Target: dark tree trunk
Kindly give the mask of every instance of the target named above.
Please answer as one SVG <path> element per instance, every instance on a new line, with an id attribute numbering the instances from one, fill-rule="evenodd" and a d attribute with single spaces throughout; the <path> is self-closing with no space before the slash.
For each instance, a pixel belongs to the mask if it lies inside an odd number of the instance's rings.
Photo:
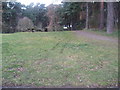
<path id="1" fill-rule="evenodd" d="M 107 33 L 112 33 L 114 29 L 114 11 L 113 2 L 108 2 L 107 5 Z"/>
<path id="2" fill-rule="evenodd" d="M 120 13 L 120 2 L 118 2 L 118 30 L 120 30 L 120 15 L 119 17 Z"/>
<path id="3" fill-rule="evenodd" d="M 114 24 L 115 30 L 118 30 L 118 14 L 119 16 L 118 11 L 118 3 L 116 1 L 114 4 Z"/>
<path id="4" fill-rule="evenodd" d="M 88 2 L 86 2 L 86 29 L 90 28 L 89 27 L 89 9 Z"/>
<path id="5" fill-rule="evenodd" d="M 100 25 L 99 29 L 102 30 L 104 27 L 104 2 L 101 2 L 100 5 Z"/>

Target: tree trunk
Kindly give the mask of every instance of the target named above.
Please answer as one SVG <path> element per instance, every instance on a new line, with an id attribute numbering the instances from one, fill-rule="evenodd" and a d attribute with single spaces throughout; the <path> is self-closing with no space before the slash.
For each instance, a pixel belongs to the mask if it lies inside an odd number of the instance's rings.
<path id="1" fill-rule="evenodd" d="M 100 25 L 99 29 L 102 30 L 104 27 L 104 4 L 103 0 L 102 1 L 100 4 Z"/>
<path id="2" fill-rule="evenodd" d="M 117 26 L 118 22 L 118 14 L 119 16 L 118 11 L 118 3 L 116 1 L 114 4 L 114 24 L 115 30 L 118 30 L 118 24 Z"/>
<path id="3" fill-rule="evenodd" d="M 120 16 L 119 18 L 120 12 L 120 2 L 118 2 L 118 30 L 120 30 Z"/>
<path id="4" fill-rule="evenodd" d="M 107 5 L 107 33 L 112 33 L 114 28 L 114 13 L 113 2 L 108 2 Z"/>
<path id="5" fill-rule="evenodd" d="M 86 2 L 86 29 L 90 28 L 89 27 L 89 9 L 88 2 Z"/>

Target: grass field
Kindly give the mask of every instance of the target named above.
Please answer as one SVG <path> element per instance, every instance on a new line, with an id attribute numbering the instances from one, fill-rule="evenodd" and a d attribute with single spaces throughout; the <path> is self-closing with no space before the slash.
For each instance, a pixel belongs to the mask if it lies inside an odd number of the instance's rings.
<path id="1" fill-rule="evenodd" d="M 91 39 L 86 37 L 81 37 L 83 36 L 77 37 L 73 32 L 69 32 L 65 31 L 67 32 L 37 32 L 33 33 L 29 32 L 20 33 L 8 34 L 2 34 L 2 67 L 3 65 L 2 72 L 3 70 L 2 75 L 3 86 L 6 87 L 14 87 L 18 86 L 27 87 L 113 87 L 117 85 L 118 79 L 118 50 L 117 43 L 108 41 Z"/>

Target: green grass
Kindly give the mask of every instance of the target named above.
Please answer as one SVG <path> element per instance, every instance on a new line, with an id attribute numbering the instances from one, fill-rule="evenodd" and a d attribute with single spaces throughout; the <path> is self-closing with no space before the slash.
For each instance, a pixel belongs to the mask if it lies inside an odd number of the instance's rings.
<path id="1" fill-rule="evenodd" d="M 4 34 L 2 34 L 2 39 L 3 37 L 2 44 L 2 58 L 3 56 L 2 62 L 2 66 L 3 86 L 13 86 L 11 87 L 17 86 L 38 87 L 44 86 L 47 87 L 62 87 L 66 86 L 77 87 L 107 87 L 116 85 L 118 81 L 117 82 L 118 76 L 118 51 L 117 45 L 116 43 L 100 41 L 96 41 L 89 39 L 91 38 L 76 37 L 74 33 L 68 32 L 39 32 L 35 33 L 27 32 L 23 32 L 25 33 Z"/>

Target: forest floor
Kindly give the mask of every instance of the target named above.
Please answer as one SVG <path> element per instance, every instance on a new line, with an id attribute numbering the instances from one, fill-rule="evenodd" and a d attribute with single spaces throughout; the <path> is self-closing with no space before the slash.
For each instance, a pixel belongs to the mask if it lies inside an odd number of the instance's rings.
<path id="1" fill-rule="evenodd" d="M 117 87 L 118 81 L 118 46 L 117 37 L 116 37 L 112 35 L 107 35 L 105 34 L 92 31 L 88 31 L 84 30 L 86 31 L 76 31 L 54 32 L 22 32 L 11 34 L 2 34 L 2 83 L 3 87 L 35 87 L 39 88 L 52 87 L 63 87 L 70 88 L 74 87 L 79 88 L 77 87 L 83 88 L 96 87 L 94 88 L 103 87 Z"/>

